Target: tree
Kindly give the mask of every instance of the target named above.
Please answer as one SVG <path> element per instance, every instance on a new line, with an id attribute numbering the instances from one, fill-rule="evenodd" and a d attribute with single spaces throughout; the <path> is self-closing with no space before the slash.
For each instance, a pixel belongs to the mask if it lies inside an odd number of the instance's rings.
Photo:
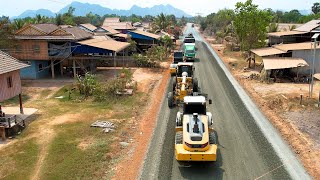
<path id="1" fill-rule="evenodd" d="M 320 11 L 320 3 L 316 2 L 318 3 L 314 3 L 312 7 L 312 11 L 314 14 L 318 14 Z"/>
<path id="2" fill-rule="evenodd" d="M 1 17 L 0 18 L 0 49 L 8 49 L 12 48 L 15 44 L 15 41 L 13 37 L 14 33 L 14 26 L 11 24 L 10 23 L 9 17 L 3 16 Z"/>
<path id="3" fill-rule="evenodd" d="M 298 22 L 301 17 L 303 17 L 299 11 L 295 9 L 296 10 L 291 10 L 290 12 L 286 12 L 284 13 L 282 18 L 282 22 L 287 23 L 294 23 Z"/>
<path id="4" fill-rule="evenodd" d="M 181 26 L 182 26 L 186 25 L 186 19 L 183 15 L 180 20 Z"/>
<path id="5" fill-rule="evenodd" d="M 167 31 L 167 30 L 170 26 L 170 22 L 168 17 L 167 19 L 167 16 L 162 13 L 158 15 L 155 19 L 152 24 L 153 28 L 153 31 L 156 32 L 160 32 L 162 30 Z"/>
<path id="6" fill-rule="evenodd" d="M 174 44 L 170 36 L 164 35 L 166 36 L 161 37 L 161 38 L 160 40 L 164 47 L 166 51 L 165 55 L 166 55 L 167 58 L 168 56 L 168 55 L 173 48 L 174 48 Z"/>
<path id="7" fill-rule="evenodd" d="M 257 5 L 252 4 L 252 0 L 247 0 L 245 3 L 239 2 L 236 4 L 235 15 L 234 26 L 237 37 L 240 43 L 241 50 L 247 51 L 251 49 L 265 46 L 265 42 L 267 30 L 266 26 L 267 27 L 271 21 L 272 17 L 268 11 L 258 9 Z"/>
<path id="8" fill-rule="evenodd" d="M 63 23 L 62 15 L 60 14 L 56 14 L 55 20 L 55 24 L 59 26 L 60 25 L 64 24 Z"/>
<path id="9" fill-rule="evenodd" d="M 13 24 L 14 29 L 17 30 L 21 29 L 25 24 L 25 21 L 22 19 L 14 19 Z"/>

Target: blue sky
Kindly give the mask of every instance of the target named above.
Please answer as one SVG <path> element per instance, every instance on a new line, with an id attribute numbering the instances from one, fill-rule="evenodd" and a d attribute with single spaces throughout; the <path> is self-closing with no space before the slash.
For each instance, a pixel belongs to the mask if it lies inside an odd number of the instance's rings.
<path id="1" fill-rule="evenodd" d="M 246 1 L 244 0 L 76 0 L 80 2 L 85 2 L 97 4 L 114 9 L 129 9 L 131 6 L 136 5 L 143 7 L 150 7 L 154 5 L 161 4 L 170 4 L 192 15 L 199 13 L 206 15 L 212 12 L 216 12 L 220 9 L 227 8 L 234 8 L 235 3 L 239 1 Z M 1 7 L 0 10 L 0 15 L 13 16 L 19 15 L 26 10 L 34 10 L 42 8 L 52 10 L 50 11 L 57 12 L 63 7 L 69 4 L 75 0 L 0 0 Z M 296 9 L 303 10 L 310 9 L 313 3 L 320 0 L 253 0 L 254 3 L 259 5 L 260 8 L 268 8 L 286 10 Z"/>

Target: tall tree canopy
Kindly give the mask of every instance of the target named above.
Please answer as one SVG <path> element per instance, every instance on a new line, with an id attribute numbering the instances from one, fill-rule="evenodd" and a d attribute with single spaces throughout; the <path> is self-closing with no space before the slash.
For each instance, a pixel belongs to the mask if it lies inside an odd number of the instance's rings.
<path id="1" fill-rule="evenodd" d="M 239 41 L 241 50 L 249 50 L 253 48 L 261 47 L 265 46 L 265 42 L 267 30 L 266 26 L 267 27 L 271 21 L 272 17 L 268 11 L 264 10 L 260 10 L 257 5 L 252 4 L 252 0 L 247 0 L 245 3 L 239 2 L 236 4 L 234 24 L 235 31 Z"/>

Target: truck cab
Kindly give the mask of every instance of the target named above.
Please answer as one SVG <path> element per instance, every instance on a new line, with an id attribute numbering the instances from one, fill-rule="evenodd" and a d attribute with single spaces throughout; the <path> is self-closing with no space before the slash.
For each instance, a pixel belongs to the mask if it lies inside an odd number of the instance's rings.
<path id="1" fill-rule="evenodd" d="M 206 97 L 199 95 L 194 96 L 188 96 L 184 97 L 184 103 L 183 101 L 182 111 L 177 113 L 176 122 L 175 150 L 175 156 L 178 161 L 216 161 L 217 149 L 217 144 L 216 140 L 215 133 L 212 127 L 213 123 L 212 118 L 212 114 L 206 111 Z M 209 100 L 209 104 L 212 102 Z"/>
<path id="2" fill-rule="evenodd" d="M 182 51 L 174 51 L 173 55 L 174 57 L 173 62 L 174 63 L 170 64 L 170 72 L 171 76 L 175 75 L 176 73 L 176 69 L 177 65 L 179 62 L 183 62 L 184 54 L 184 52 Z"/>
<path id="3" fill-rule="evenodd" d="M 191 44 L 185 44 L 184 49 L 185 58 L 186 62 L 193 62 L 195 60 L 196 52 L 195 45 Z"/>

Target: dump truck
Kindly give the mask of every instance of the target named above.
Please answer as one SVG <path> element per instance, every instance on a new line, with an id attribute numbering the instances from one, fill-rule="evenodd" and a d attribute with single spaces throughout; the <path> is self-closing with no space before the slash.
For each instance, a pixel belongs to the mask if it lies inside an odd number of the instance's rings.
<path id="1" fill-rule="evenodd" d="M 177 113 L 176 119 L 175 154 L 176 160 L 180 162 L 189 161 L 216 161 L 217 157 L 217 144 L 216 135 L 213 126 L 212 114 L 206 111 L 206 97 L 200 94 L 192 96 L 185 96 L 184 98 L 182 110 Z M 212 104 L 211 100 L 209 100 L 209 104 Z"/>
<path id="2" fill-rule="evenodd" d="M 195 69 L 193 63 L 181 62 L 180 61 L 177 65 L 176 70 L 176 75 L 174 79 L 173 80 L 173 86 L 172 92 L 168 92 L 168 104 L 169 108 L 171 108 L 175 106 L 180 104 L 185 96 L 190 95 L 195 92 L 199 92 L 198 82 L 196 78 L 194 76 L 194 71 Z"/>
<path id="3" fill-rule="evenodd" d="M 171 76 L 175 75 L 176 73 L 176 69 L 177 65 L 179 62 L 183 62 L 184 56 L 184 55 L 183 51 L 174 51 L 173 55 L 174 57 L 173 63 L 171 64 L 170 65 L 170 72 Z"/>
<path id="4" fill-rule="evenodd" d="M 185 61 L 189 62 L 190 61 L 194 61 L 196 56 L 196 48 L 195 39 L 192 34 L 191 32 L 190 34 L 187 34 L 189 35 L 185 37 L 184 42 L 184 51 Z"/>
<path id="5" fill-rule="evenodd" d="M 188 62 L 192 62 L 194 61 L 196 56 L 196 52 L 195 45 L 185 44 L 184 47 L 184 53 L 185 61 Z"/>

